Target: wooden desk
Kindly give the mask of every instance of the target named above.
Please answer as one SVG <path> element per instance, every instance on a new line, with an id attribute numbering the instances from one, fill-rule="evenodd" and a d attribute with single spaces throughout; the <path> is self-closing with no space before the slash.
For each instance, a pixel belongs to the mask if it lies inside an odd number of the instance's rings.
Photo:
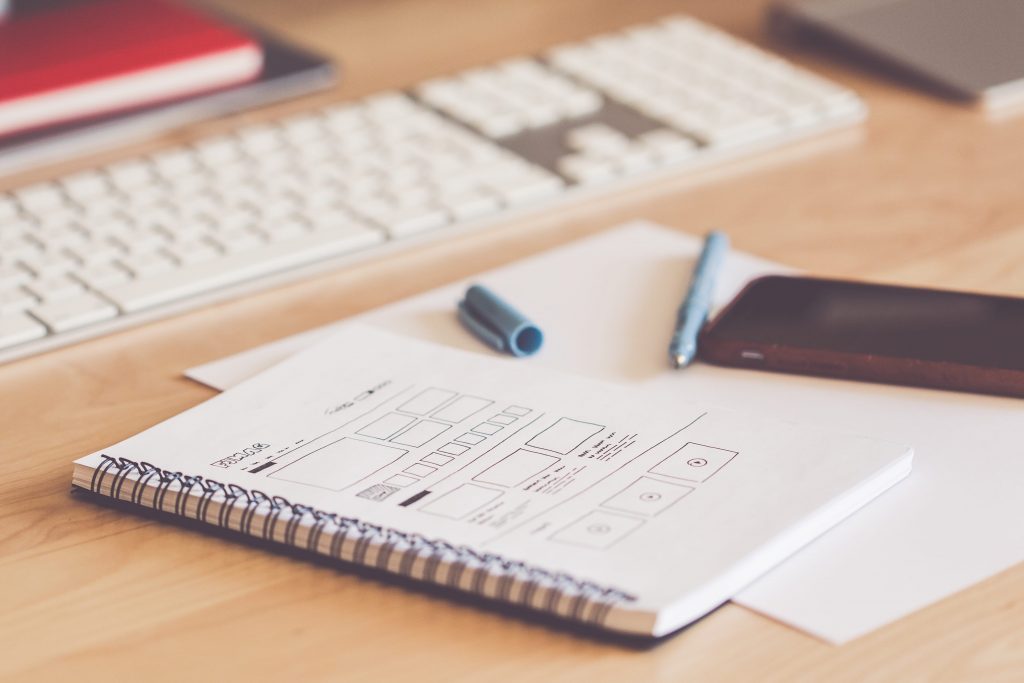
<path id="1" fill-rule="evenodd" d="M 732 604 L 651 651 L 635 651 L 559 631 L 89 504 L 69 495 L 71 460 L 135 433 L 208 397 L 210 392 L 180 377 L 190 366 L 401 298 L 640 215 L 693 232 L 725 225 L 739 248 L 812 271 L 1021 294 L 1024 290 L 1023 120 L 990 124 L 977 112 L 936 100 L 847 62 L 773 41 L 761 35 L 762 2 L 640 0 L 466 1 L 438 0 L 220 0 L 221 4 L 344 59 L 349 71 L 338 97 L 352 97 L 685 9 L 849 85 L 865 95 L 872 111 L 862 142 L 790 162 L 749 164 L 713 178 L 682 181 L 393 258 L 0 367 L 0 678 L 31 680 L 446 680 L 584 681 L 789 680 L 1022 680 L 1024 670 L 1024 566 L 1013 569 L 842 648 L 833 647 Z"/>

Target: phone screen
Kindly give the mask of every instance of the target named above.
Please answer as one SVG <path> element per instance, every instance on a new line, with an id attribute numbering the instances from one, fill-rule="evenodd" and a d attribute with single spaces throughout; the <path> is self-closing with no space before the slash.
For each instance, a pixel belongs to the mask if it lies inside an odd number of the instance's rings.
<path id="1" fill-rule="evenodd" d="M 761 279 L 752 284 L 713 325 L 715 338 L 772 345 L 963 364 L 994 368 L 1024 370 L 1024 299 L 794 277 L 772 277 Z"/>

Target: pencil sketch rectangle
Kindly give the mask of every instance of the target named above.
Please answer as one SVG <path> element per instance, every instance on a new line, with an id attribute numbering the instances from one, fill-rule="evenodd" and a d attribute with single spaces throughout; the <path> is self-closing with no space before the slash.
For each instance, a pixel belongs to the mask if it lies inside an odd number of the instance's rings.
<path id="1" fill-rule="evenodd" d="M 505 457 L 478 474 L 473 479 L 477 481 L 507 487 L 515 486 L 533 477 L 559 462 L 560 458 L 553 456 L 520 449 Z"/>
<path id="2" fill-rule="evenodd" d="M 416 418 L 396 413 L 388 413 L 378 418 L 369 424 L 358 430 L 357 434 L 377 439 L 386 440 L 414 422 Z"/>
<path id="3" fill-rule="evenodd" d="M 557 422 L 529 440 L 527 445 L 561 454 L 568 454 L 604 429 L 602 425 L 582 421 L 568 418 L 560 418 Z"/>
<path id="4" fill-rule="evenodd" d="M 338 491 L 393 463 L 406 454 L 407 450 L 347 437 L 345 437 L 313 451 L 269 476 L 273 478 L 314 487 Z"/>
<path id="5" fill-rule="evenodd" d="M 448 430 L 450 426 L 445 424 L 428 420 L 424 420 L 417 423 L 405 431 L 392 438 L 391 442 L 399 444 L 414 447 L 422 447 Z"/>
<path id="6" fill-rule="evenodd" d="M 501 496 L 503 492 L 471 484 L 463 484 L 422 507 L 422 511 L 439 516 L 455 519 L 461 519 Z"/>
<path id="7" fill-rule="evenodd" d="M 460 397 L 432 414 L 432 418 L 456 423 L 465 420 L 493 403 L 493 401 L 473 396 L 460 396 Z"/>
<path id="8" fill-rule="evenodd" d="M 422 391 L 401 405 L 398 410 L 410 414 L 424 416 L 440 408 L 450 400 L 457 396 L 457 392 L 449 390 L 437 388 L 429 388 Z"/>

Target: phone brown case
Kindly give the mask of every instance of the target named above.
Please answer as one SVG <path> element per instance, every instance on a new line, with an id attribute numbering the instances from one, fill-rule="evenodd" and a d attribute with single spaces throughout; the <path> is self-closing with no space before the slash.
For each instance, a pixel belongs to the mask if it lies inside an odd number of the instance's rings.
<path id="1" fill-rule="evenodd" d="M 701 360 L 719 365 L 806 375 L 1019 397 L 1024 398 L 1024 372 L 1012 369 L 986 367 L 956 363 L 927 361 L 910 358 L 862 354 L 729 339 L 716 335 L 716 324 L 725 318 L 747 291 L 764 277 L 750 282 L 724 310 L 703 330 L 698 343 L 698 355 Z"/>

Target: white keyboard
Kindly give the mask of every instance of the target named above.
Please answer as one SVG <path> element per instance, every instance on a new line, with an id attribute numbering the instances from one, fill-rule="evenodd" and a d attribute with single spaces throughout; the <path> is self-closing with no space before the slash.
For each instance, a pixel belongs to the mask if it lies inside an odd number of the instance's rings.
<path id="1" fill-rule="evenodd" d="M 363 258 L 378 256 L 394 248 L 551 206 L 594 190 L 605 192 L 647 181 L 660 173 L 690 169 L 749 154 L 862 120 L 866 109 L 854 94 L 691 18 L 677 17 L 554 49 L 539 57 L 519 58 L 420 84 L 407 92 L 389 92 L 270 123 L 250 125 L 229 134 L 0 194 L 0 362 Z"/>

